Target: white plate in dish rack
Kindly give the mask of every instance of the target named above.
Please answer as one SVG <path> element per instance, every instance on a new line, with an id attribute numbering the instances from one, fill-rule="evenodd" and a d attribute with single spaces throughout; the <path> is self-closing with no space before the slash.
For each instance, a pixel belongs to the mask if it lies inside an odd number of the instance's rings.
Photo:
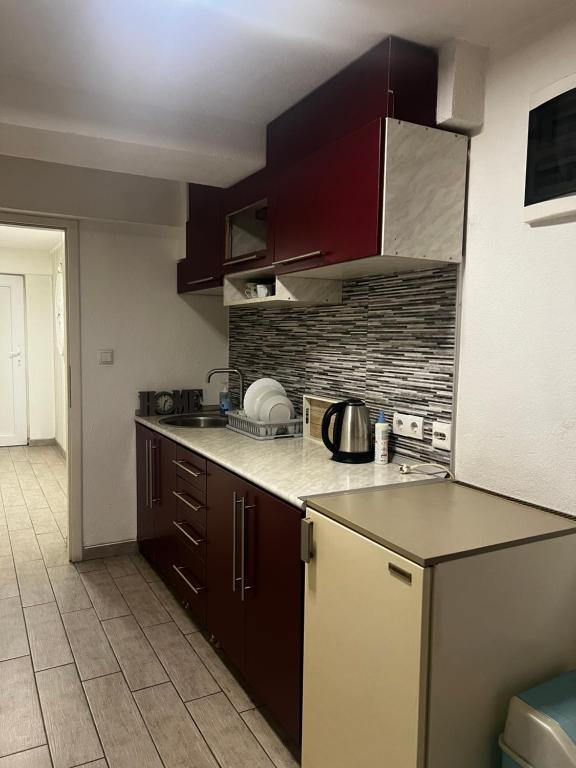
<path id="1" fill-rule="evenodd" d="M 283 395 L 286 394 L 284 387 L 277 380 L 270 378 L 261 378 L 252 383 L 246 391 L 244 398 L 244 411 L 249 418 L 258 420 L 258 412 L 257 407 L 261 402 L 260 398 L 266 393 L 276 391 Z"/>

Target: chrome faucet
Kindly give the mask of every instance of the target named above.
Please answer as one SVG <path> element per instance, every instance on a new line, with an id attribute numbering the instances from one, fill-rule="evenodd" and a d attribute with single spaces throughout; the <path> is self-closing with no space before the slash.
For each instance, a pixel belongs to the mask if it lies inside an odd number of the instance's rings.
<path id="1" fill-rule="evenodd" d="M 244 383 L 243 376 L 240 370 L 235 368 L 215 368 L 210 370 L 207 374 L 206 378 L 206 382 L 209 383 L 213 375 L 217 373 L 224 373 L 228 374 L 232 373 L 236 374 L 239 378 L 240 398 L 239 409 L 243 409 L 244 393 Z"/>

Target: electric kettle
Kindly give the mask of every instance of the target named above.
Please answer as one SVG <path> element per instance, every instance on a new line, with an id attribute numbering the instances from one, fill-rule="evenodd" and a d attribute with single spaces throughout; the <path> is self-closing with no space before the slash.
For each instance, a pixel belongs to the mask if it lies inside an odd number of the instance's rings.
<path id="1" fill-rule="evenodd" d="M 358 399 L 351 398 L 344 401 L 330 405 L 324 414 L 322 422 L 322 438 L 325 445 L 332 453 L 332 460 L 345 463 L 368 463 L 374 460 L 372 445 L 369 412 L 364 402 Z M 334 416 L 334 423 L 331 441 L 329 434 L 330 426 Z"/>

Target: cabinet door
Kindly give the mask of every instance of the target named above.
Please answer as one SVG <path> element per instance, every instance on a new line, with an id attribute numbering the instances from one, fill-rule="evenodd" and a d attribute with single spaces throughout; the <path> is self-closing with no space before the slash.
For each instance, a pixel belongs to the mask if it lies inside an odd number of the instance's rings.
<path id="1" fill-rule="evenodd" d="M 209 630 L 216 638 L 232 662 L 242 671 L 244 665 L 244 605 L 240 598 L 240 501 L 246 493 L 246 484 L 235 475 L 209 462 L 208 467 L 207 490 L 208 507 L 207 517 L 207 625 Z"/>
<path id="2" fill-rule="evenodd" d="M 274 173 L 294 165 L 307 155 L 325 145 L 379 118 L 390 117 L 430 126 L 435 126 L 437 83 L 437 51 L 394 37 L 389 37 L 379 43 L 275 119 L 267 126 L 267 169 Z"/>
<path id="3" fill-rule="evenodd" d="M 170 440 L 155 434 L 153 446 L 153 454 L 155 461 L 155 470 L 154 481 L 155 495 L 153 507 L 155 550 L 155 560 L 163 569 L 172 562 L 171 545 L 174 535 L 173 521 L 175 514 L 176 499 L 173 494 L 176 483 L 176 469 L 175 462 L 177 445 Z"/>
<path id="4" fill-rule="evenodd" d="M 222 189 L 203 185 L 189 184 L 189 219 L 186 226 L 186 259 L 178 263 L 178 292 L 183 293 L 201 290 L 221 285 L 224 236 L 221 203 Z"/>
<path id="5" fill-rule="evenodd" d="M 245 570 L 245 598 L 246 626 L 245 676 L 272 715 L 297 744 L 300 738 L 301 690 L 303 565 L 300 559 L 300 510 L 260 490 L 250 487 L 246 501 L 245 522 L 246 535 Z"/>
<path id="6" fill-rule="evenodd" d="M 137 535 L 139 547 L 143 554 L 150 558 L 153 547 L 154 537 L 154 523 L 151 502 L 151 469 L 152 465 L 151 448 L 153 433 L 138 423 L 136 427 L 136 460 L 137 482 Z"/>
<path id="7" fill-rule="evenodd" d="M 226 274 L 268 266 L 272 263 L 273 245 L 272 230 L 270 226 L 266 227 L 266 242 L 261 247 L 231 258 L 231 245 L 232 231 L 231 226 L 238 217 L 233 215 L 243 210 L 247 212 L 252 209 L 255 217 L 261 216 L 267 207 L 267 203 L 270 192 L 270 176 L 267 167 L 240 181 L 223 191 L 224 230 L 225 234 L 224 257 L 223 267 Z M 254 222 L 259 230 L 258 219 Z"/>
<path id="8" fill-rule="evenodd" d="M 307 516 L 313 523 L 313 556 L 306 568 L 305 591 L 304 676 L 302 768 L 373 768 L 377 766 L 395 766 L 403 768 L 421 768 L 424 758 L 424 740 L 429 578 L 428 571 L 320 514 L 309 510 Z"/>
<path id="9" fill-rule="evenodd" d="M 326 264 L 348 261 L 378 254 L 381 219 L 381 121 L 378 120 L 314 152 L 285 172 L 279 179 L 272 212 L 275 245 L 274 260 L 277 265 L 284 265 L 280 271 L 296 271 Z"/>

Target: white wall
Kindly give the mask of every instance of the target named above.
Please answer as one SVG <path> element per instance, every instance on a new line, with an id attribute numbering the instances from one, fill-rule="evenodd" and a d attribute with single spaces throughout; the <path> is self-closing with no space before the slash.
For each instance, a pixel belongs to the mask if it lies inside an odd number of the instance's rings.
<path id="1" fill-rule="evenodd" d="M 5 274 L 28 274 L 51 275 L 51 265 L 49 252 L 45 250 L 35 250 L 4 248 L 0 248 L 0 271 Z"/>
<path id="2" fill-rule="evenodd" d="M 488 66 L 484 129 L 480 135 L 472 139 L 466 265 L 464 285 L 456 444 L 456 469 L 459 480 L 576 515 L 576 222 L 532 229 L 522 222 L 529 93 L 576 71 L 576 10 L 556 19 L 553 29 L 492 55 Z"/>
<path id="3" fill-rule="evenodd" d="M 54 343 L 53 326 L 52 279 L 52 270 L 49 252 L 0 249 L 0 274 L 24 274 L 25 290 L 26 324 L 26 351 L 28 394 L 28 436 L 30 440 L 50 440 L 55 438 Z"/>
<path id="4" fill-rule="evenodd" d="M 185 219 L 187 197 L 185 183 L 120 173 L 116 173 L 16 157 L 0 156 L 0 208 L 76 218 L 89 218 L 177 226 Z"/>
<path id="5" fill-rule="evenodd" d="M 176 262 L 183 254 L 183 230 L 91 222 L 82 222 L 80 226 L 83 400 L 84 546 L 131 539 L 136 537 L 135 414 L 138 390 L 204 387 L 205 372 L 210 368 L 227 362 L 227 335 L 226 316 L 219 298 L 201 296 L 185 299 L 176 294 Z M 103 348 L 114 350 L 115 361 L 113 366 L 97 365 L 97 351 Z M 218 380 L 208 388 L 207 402 L 217 402 Z"/>

